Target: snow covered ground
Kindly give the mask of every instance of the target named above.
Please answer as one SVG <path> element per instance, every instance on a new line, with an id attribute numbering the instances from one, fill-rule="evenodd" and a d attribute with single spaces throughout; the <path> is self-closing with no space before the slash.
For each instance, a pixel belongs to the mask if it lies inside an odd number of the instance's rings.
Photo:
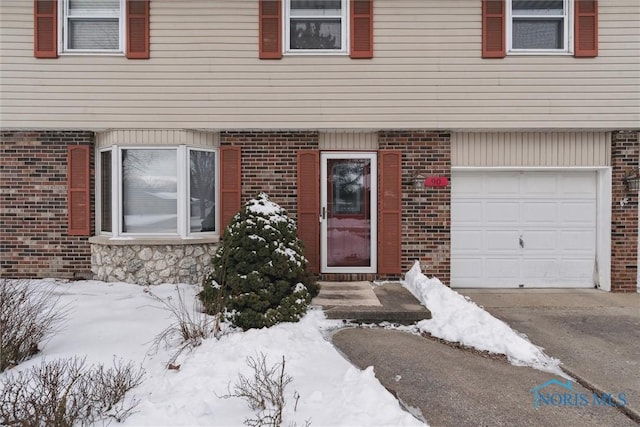
<path id="1" fill-rule="evenodd" d="M 186 285 L 159 285 L 150 288 L 156 298 L 142 286 L 122 283 L 107 283 L 95 281 L 64 282 L 49 279 L 31 281 L 30 286 L 52 289 L 67 312 L 67 319 L 62 330 L 41 346 L 42 352 L 8 372 L 27 369 L 46 360 L 75 356 L 86 357 L 87 363 L 103 363 L 109 367 L 115 358 L 139 363 L 145 371 L 144 382 L 131 393 L 139 400 L 137 411 L 122 424 L 131 426 L 186 425 L 210 425 L 241 426 L 244 420 L 256 415 L 241 398 L 224 399 L 241 374 L 251 376 L 252 372 L 245 362 L 247 358 L 266 354 L 269 367 L 286 359 L 286 371 L 293 379 L 286 391 L 288 398 L 283 425 L 304 425 L 308 420 L 312 426 L 389 426 L 424 425 L 402 409 L 397 401 L 378 381 L 372 367 L 362 371 L 349 364 L 326 338 L 332 330 L 342 326 L 342 322 L 327 320 L 320 310 L 312 310 L 298 323 L 281 324 L 268 329 L 230 332 L 218 339 L 209 339 L 191 352 L 183 353 L 177 361 L 180 370 L 169 370 L 165 367 L 177 348 L 163 348 L 152 352 L 154 338 L 172 323 L 172 315 L 157 298 L 176 300 L 180 291 L 189 308 L 196 300 L 197 287 Z M 432 319 L 419 322 L 417 328 L 440 338 L 490 352 L 505 354 L 514 365 L 525 365 L 564 376 L 559 367 L 559 361 L 549 357 L 517 332 L 435 278 L 426 278 L 417 263 L 407 274 L 403 283 L 432 313 Z"/>
<path id="2" fill-rule="evenodd" d="M 237 380 L 239 372 L 249 377 L 253 373 L 246 364 L 246 357 L 267 354 L 268 366 L 281 362 L 283 355 L 286 360 L 286 371 L 294 379 L 285 391 L 288 396 L 283 425 L 304 425 L 307 420 L 314 426 L 406 426 L 423 424 L 401 408 L 398 402 L 377 380 L 372 368 L 362 371 L 349 364 L 326 339 L 327 332 L 339 326 L 339 322 L 326 320 L 321 310 L 311 310 L 300 323 L 283 324 L 267 329 L 228 333 L 220 338 L 206 340 L 192 352 L 181 355 L 177 362 L 181 365 L 179 370 L 167 370 L 166 364 L 175 350 L 161 348 L 157 353 L 150 352 L 155 337 L 171 323 L 171 314 L 141 286 L 122 283 L 108 283 L 93 281 L 64 282 L 49 280 L 31 281 L 31 286 L 51 287 L 69 312 L 64 328 L 41 347 L 42 351 L 35 357 L 22 363 L 10 371 L 27 369 L 46 360 L 75 356 L 86 357 L 88 363 L 103 363 L 110 367 L 114 358 L 140 363 L 146 372 L 144 382 L 132 392 L 140 402 L 135 413 L 122 424 L 131 426 L 188 425 L 209 425 L 242 426 L 244 420 L 256 415 L 241 398 L 222 399 Z M 176 285 L 160 285 L 150 288 L 160 298 L 177 297 Z M 179 285 L 188 304 L 195 299 L 195 286 Z M 294 392 L 300 396 L 295 406 Z"/>
<path id="3" fill-rule="evenodd" d="M 422 272 L 417 261 L 406 275 L 403 284 L 417 299 L 431 311 L 432 319 L 420 321 L 417 325 L 419 330 L 451 342 L 455 342 L 484 351 L 505 355 L 512 364 L 520 366 L 528 366 L 568 378 L 566 374 L 559 368 L 560 361 L 545 354 L 542 349 L 534 345 L 525 337 L 519 334 L 504 322 L 496 318 L 468 299 L 443 284 L 436 278 L 429 279 Z"/>

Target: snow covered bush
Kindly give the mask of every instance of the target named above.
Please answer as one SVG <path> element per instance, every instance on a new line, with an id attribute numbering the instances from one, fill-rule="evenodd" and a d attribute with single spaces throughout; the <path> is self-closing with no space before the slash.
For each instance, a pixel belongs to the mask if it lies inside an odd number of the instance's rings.
<path id="1" fill-rule="evenodd" d="M 231 323 L 243 329 L 268 327 L 281 322 L 298 321 L 304 314 L 311 299 L 318 291 L 314 278 L 306 269 L 307 261 L 303 255 L 302 243 L 298 238 L 295 222 L 288 217 L 286 211 L 271 200 L 262 192 L 257 198 L 250 200 L 233 219 L 224 232 L 220 246 L 212 260 L 212 273 L 205 278 L 200 296 L 209 313 L 224 312 Z"/>
<path id="2" fill-rule="evenodd" d="M 54 333 L 64 319 L 64 310 L 57 306 L 57 298 L 53 294 L 52 290 L 30 286 L 28 281 L 0 280 L 0 372 L 29 358 L 39 351 L 38 344 Z"/>

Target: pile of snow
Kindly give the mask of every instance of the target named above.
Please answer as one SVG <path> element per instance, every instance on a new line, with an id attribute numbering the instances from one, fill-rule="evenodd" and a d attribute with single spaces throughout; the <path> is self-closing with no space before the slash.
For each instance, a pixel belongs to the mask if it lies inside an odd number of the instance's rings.
<path id="1" fill-rule="evenodd" d="M 502 321 L 496 318 L 463 296 L 442 284 L 438 278 L 427 278 L 421 271 L 420 266 L 417 261 L 406 275 L 403 284 L 417 299 L 431 311 L 432 318 L 420 322 L 416 325 L 421 331 L 451 342 L 455 342 L 484 351 L 505 355 L 512 364 L 519 366 L 530 366 L 537 369 L 566 377 L 559 366 L 560 360 L 548 356 L 538 347 L 533 344 Z"/>
<path id="2" fill-rule="evenodd" d="M 146 372 L 143 383 L 131 392 L 140 400 L 136 413 L 124 421 L 124 425 L 228 425 L 241 426 L 244 420 L 256 416 L 243 399 L 235 398 L 223 399 L 237 381 L 239 373 L 252 378 L 252 372 L 246 364 L 246 358 L 266 354 L 269 367 L 286 359 L 286 372 L 294 379 L 286 390 L 288 397 L 283 425 L 303 425 L 308 419 L 312 426 L 367 425 L 424 425 L 401 408 L 399 402 L 376 380 L 372 367 L 362 371 L 354 367 L 342 357 L 326 338 L 327 330 L 338 327 L 339 322 L 327 320 L 321 311 L 311 311 L 298 323 L 281 324 L 267 329 L 228 333 L 219 339 L 209 339 L 190 353 L 184 354 L 178 359 L 180 370 L 167 370 L 166 365 L 175 349 L 161 349 L 156 353 L 150 352 L 154 338 L 172 322 L 171 315 L 160 302 L 138 285 L 92 281 L 64 282 L 39 280 L 30 282 L 30 286 L 53 288 L 61 305 L 66 307 L 68 315 L 63 329 L 41 346 L 42 350 L 38 355 L 8 372 L 14 372 L 40 365 L 41 361 L 73 356 L 87 357 L 87 364 L 100 363 L 111 366 L 114 357 L 140 364 Z M 180 290 L 189 308 L 194 300 L 197 288 L 187 285 L 160 285 L 149 288 L 157 297 L 177 299 Z M 296 405 L 295 392 L 300 396 Z"/>

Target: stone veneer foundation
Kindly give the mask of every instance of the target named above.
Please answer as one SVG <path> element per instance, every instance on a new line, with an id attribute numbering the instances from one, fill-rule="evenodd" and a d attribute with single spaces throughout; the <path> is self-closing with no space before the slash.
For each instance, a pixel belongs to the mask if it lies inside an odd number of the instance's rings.
<path id="1" fill-rule="evenodd" d="M 144 285 L 152 285 L 166 283 L 184 283 L 197 284 L 201 283 L 210 266 L 211 260 L 218 246 L 216 242 L 204 243 L 200 242 L 188 243 L 181 242 L 169 244 L 165 241 L 152 242 L 146 241 L 133 243 L 125 241 L 110 241 L 105 238 L 96 237 L 91 239 L 92 272 L 95 279 L 110 282 L 119 281 Z"/>

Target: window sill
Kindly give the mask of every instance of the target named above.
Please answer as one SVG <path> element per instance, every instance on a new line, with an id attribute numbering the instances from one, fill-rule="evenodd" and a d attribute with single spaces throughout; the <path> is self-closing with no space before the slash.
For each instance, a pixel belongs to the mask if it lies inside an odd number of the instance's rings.
<path id="1" fill-rule="evenodd" d="M 507 54 L 509 56 L 573 56 L 573 52 L 568 52 L 564 51 L 560 52 L 552 51 L 508 51 Z"/>
<path id="2" fill-rule="evenodd" d="M 109 236 L 94 236 L 89 238 L 89 243 L 93 244 L 119 246 L 145 245 L 149 246 L 162 245 L 192 245 L 211 244 L 218 243 L 220 239 L 220 236 L 214 236 L 187 238 L 173 237 L 159 237 L 155 238 L 151 237 L 121 237 L 113 238 Z"/>

